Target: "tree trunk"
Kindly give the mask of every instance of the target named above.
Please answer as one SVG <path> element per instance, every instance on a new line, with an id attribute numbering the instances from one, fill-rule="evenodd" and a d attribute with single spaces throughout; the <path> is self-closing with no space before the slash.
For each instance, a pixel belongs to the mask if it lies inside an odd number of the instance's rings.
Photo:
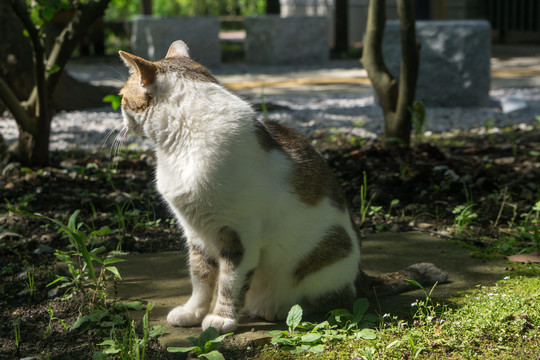
<path id="1" fill-rule="evenodd" d="M 335 0 L 335 28 L 334 51 L 337 56 L 343 53 L 347 53 L 349 49 L 348 22 L 348 0 Z"/>
<path id="2" fill-rule="evenodd" d="M 50 128 L 51 118 L 49 118 L 47 122 L 42 124 L 38 125 L 37 133 L 32 133 L 25 130 L 18 123 L 19 135 L 16 150 L 15 157 L 26 165 L 29 166 L 46 166 L 49 162 L 49 152 Z"/>
<path id="3" fill-rule="evenodd" d="M 400 22 L 402 54 L 399 85 L 385 66 L 382 51 L 382 41 L 386 18 L 385 9 L 386 5 L 384 0 L 371 0 L 369 5 L 368 16 L 363 53 L 361 61 L 367 71 L 380 102 L 383 113 L 385 125 L 384 137 L 386 146 L 402 145 L 409 146 L 412 123 L 410 110 L 414 101 L 419 62 L 418 47 L 416 41 L 414 13 L 412 0 L 397 0 L 398 17 Z"/>
<path id="4" fill-rule="evenodd" d="M 278 0 L 267 0 L 266 3 L 266 14 L 269 14 L 280 15 L 281 11 L 280 5 L 280 1 Z"/>
<path id="5" fill-rule="evenodd" d="M 10 7 L 17 16 L 29 35 L 33 51 L 34 86 L 25 102 L 17 97 L 15 89 L 4 79 L 4 75 L 0 72 L 0 99 L 13 115 L 18 125 L 20 133 L 16 154 L 20 162 L 26 165 L 37 165 L 42 166 L 48 164 L 48 153 L 50 130 L 52 115 L 52 104 L 53 94 L 65 66 L 83 33 L 85 33 L 95 20 L 103 16 L 105 10 L 111 0 L 98 0 L 79 4 L 72 19 L 55 39 L 47 53 L 43 37 L 39 32 L 31 18 L 25 0 L 9 0 Z M 21 41 L 29 41 L 25 39 Z"/>

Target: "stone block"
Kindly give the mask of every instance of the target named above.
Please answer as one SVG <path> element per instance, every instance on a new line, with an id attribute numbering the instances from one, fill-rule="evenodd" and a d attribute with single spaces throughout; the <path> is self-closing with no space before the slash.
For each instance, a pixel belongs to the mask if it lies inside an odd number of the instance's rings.
<path id="1" fill-rule="evenodd" d="M 491 30 L 488 21 L 473 20 L 469 21 L 416 21 L 416 35 L 420 45 L 420 58 L 419 73 L 416 94 L 416 99 L 423 101 L 426 105 L 447 107 L 458 106 L 487 106 L 489 101 L 490 74 Z M 387 21 L 383 42 L 383 51 L 385 62 L 391 74 L 397 78 L 399 74 L 401 55 L 399 21 Z"/>
<path id="2" fill-rule="evenodd" d="M 329 58 L 328 35 L 328 20 L 326 16 L 297 16 L 283 17 L 267 15 L 267 16 L 246 17 L 244 23 L 246 32 L 245 49 L 246 61 L 250 63 L 263 64 L 319 64 L 327 62 Z"/>
<path id="3" fill-rule="evenodd" d="M 133 19 L 131 41 L 132 50 L 134 54 L 150 60 L 155 60 L 162 59 L 166 54 L 171 43 L 177 40 L 182 40 L 187 44 L 190 50 L 190 57 L 206 66 L 215 66 L 221 64 L 221 52 L 219 38 L 219 22 L 217 17 L 166 17 L 162 18 L 149 16 L 140 16 Z"/>

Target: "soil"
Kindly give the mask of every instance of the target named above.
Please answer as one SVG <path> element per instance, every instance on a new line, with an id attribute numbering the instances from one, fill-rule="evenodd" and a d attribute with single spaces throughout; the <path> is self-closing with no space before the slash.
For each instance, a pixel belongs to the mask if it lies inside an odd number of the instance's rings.
<path id="1" fill-rule="evenodd" d="M 78 332 L 65 330 L 59 321 L 53 321 L 49 331 L 50 311 L 69 326 L 75 322 L 80 313 L 87 311 L 86 300 L 77 295 L 65 300 L 61 292 L 47 286 L 61 271 L 53 249 L 70 250 L 69 240 L 48 221 L 14 214 L 7 210 L 11 207 L 44 215 L 66 223 L 73 212 L 80 208 L 79 220 L 89 232 L 108 226 L 112 233 L 93 240 L 91 247 L 104 246 L 110 251 L 145 253 L 183 250 L 183 244 L 179 233 L 169 219 L 169 212 L 156 192 L 152 179 L 154 158 L 151 153 L 130 152 L 116 154 L 71 151 L 52 153 L 51 166 L 40 169 L 31 169 L 12 164 L 4 168 L 0 180 L 0 198 L 4 200 L 0 207 L 0 359 L 31 357 L 56 359 L 75 358 L 90 358 L 104 334 L 97 331 Z M 420 230 L 446 237 L 458 238 L 487 253 L 510 255 L 522 251 L 535 250 L 530 233 L 516 226 L 540 199 L 540 126 L 525 128 L 516 127 L 497 132 L 489 129 L 440 135 L 421 141 L 409 150 L 385 148 L 381 142 L 320 133 L 314 140 L 341 182 L 355 219 L 361 230 L 367 232 Z M 471 226 L 459 230 L 453 210 L 464 204 L 472 204 Z M 364 185 L 364 172 L 372 213 L 362 222 L 360 194 Z M 150 348 L 146 358 L 167 358 L 169 354 L 155 343 Z M 30 274 L 34 274 L 34 292 L 29 290 Z M 20 329 L 20 335 L 15 336 L 15 329 Z"/>

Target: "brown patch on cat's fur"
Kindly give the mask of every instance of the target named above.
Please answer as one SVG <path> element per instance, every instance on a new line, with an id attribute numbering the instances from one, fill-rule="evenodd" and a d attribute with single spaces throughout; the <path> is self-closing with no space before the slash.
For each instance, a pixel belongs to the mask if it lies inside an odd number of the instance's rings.
<path id="1" fill-rule="evenodd" d="M 254 271 L 252 270 L 246 274 L 243 285 L 240 290 L 240 294 L 234 294 L 234 290 L 230 285 L 230 283 L 222 282 L 220 283 L 219 292 L 219 297 L 214 310 L 214 314 L 228 318 L 236 318 L 243 306 L 245 301 L 245 296 L 250 286 Z"/>
<path id="2" fill-rule="evenodd" d="M 236 318 L 244 303 L 246 293 L 249 288 L 253 274 L 253 270 L 247 273 L 240 288 L 234 285 L 240 279 L 236 279 L 238 267 L 242 261 L 244 254 L 244 248 L 241 242 L 239 234 L 232 228 L 225 226 L 219 230 L 220 258 L 219 263 L 220 273 L 220 277 L 218 293 L 218 298 L 213 314 L 228 318 Z"/>
<path id="3" fill-rule="evenodd" d="M 166 74 L 176 73 L 183 78 L 194 81 L 215 83 L 219 84 L 216 78 L 209 72 L 207 68 L 191 59 L 186 57 L 170 57 L 158 61 L 155 63 L 158 68 L 158 72 Z"/>
<path id="4" fill-rule="evenodd" d="M 318 245 L 303 259 L 297 264 L 293 273 L 293 276 L 296 283 L 300 282 L 309 275 L 318 271 L 323 268 L 332 264 L 341 259 L 348 257 L 353 249 L 352 240 L 344 228 L 340 226 L 332 226 Z"/>
<path id="5" fill-rule="evenodd" d="M 140 85 L 139 80 L 139 75 L 134 73 L 129 78 L 124 86 L 119 93 L 122 95 L 122 107 L 130 110 L 134 112 L 142 112 L 146 110 L 151 104 L 152 98 L 148 92 Z"/>
<path id="6" fill-rule="evenodd" d="M 186 57 L 171 57 L 154 62 L 150 62 L 139 57 L 123 52 L 119 52 L 126 63 L 131 67 L 133 72 L 120 92 L 122 96 L 122 106 L 127 108 L 134 112 L 143 112 L 151 105 L 152 99 L 151 92 L 144 88 L 151 86 L 154 82 L 157 74 L 176 74 L 182 78 L 194 81 L 218 83 L 215 77 L 202 65 Z"/>
<path id="7" fill-rule="evenodd" d="M 327 197 L 331 200 L 333 206 L 343 211 L 346 211 L 346 202 L 339 185 L 325 161 L 307 140 L 294 130 L 274 121 L 266 121 L 263 123 L 255 120 L 255 134 L 261 147 L 266 151 L 277 150 L 282 151 L 291 159 L 294 164 L 293 170 L 290 178 L 290 182 L 293 186 L 295 191 L 303 202 L 311 206 L 317 205 L 322 200 Z"/>
<path id="8" fill-rule="evenodd" d="M 212 259 L 209 258 L 203 251 L 193 244 L 189 243 L 189 256 L 190 270 L 192 274 L 201 280 L 206 281 L 210 283 L 215 283 L 217 278 L 218 270 L 218 263 Z"/>
<path id="9" fill-rule="evenodd" d="M 241 242 L 239 234 L 234 230 L 227 225 L 219 230 L 219 243 L 221 248 L 220 252 L 220 256 L 227 261 L 232 263 L 233 266 L 236 267 L 240 264 L 243 258 L 244 252 L 244 248 Z"/>

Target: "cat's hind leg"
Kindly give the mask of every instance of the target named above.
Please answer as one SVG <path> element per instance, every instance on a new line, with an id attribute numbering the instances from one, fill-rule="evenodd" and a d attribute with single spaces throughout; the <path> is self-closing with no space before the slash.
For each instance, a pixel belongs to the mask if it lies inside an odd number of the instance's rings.
<path id="1" fill-rule="evenodd" d="M 220 230 L 219 238 L 221 250 L 220 253 L 218 291 L 216 303 L 212 313 L 207 315 L 202 322 L 202 326 L 203 330 L 213 327 L 221 333 L 225 333 L 235 330 L 238 324 L 238 316 L 243 307 L 246 293 L 249 288 L 257 259 L 252 256 L 245 256 L 245 251 L 238 233 L 229 227 L 225 227 Z"/>
<path id="2" fill-rule="evenodd" d="M 218 274 L 218 263 L 210 258 L 198 247 L 193 242 L 188 240 L 189 260 L 192 288 L 192 295 L 186 304 L 177 307 L 170 311 L 167 317 L 168 323 L 174 326 L 193 326 L 200 325 L 207 314 L 209 310 L 215 287 Z"/>

